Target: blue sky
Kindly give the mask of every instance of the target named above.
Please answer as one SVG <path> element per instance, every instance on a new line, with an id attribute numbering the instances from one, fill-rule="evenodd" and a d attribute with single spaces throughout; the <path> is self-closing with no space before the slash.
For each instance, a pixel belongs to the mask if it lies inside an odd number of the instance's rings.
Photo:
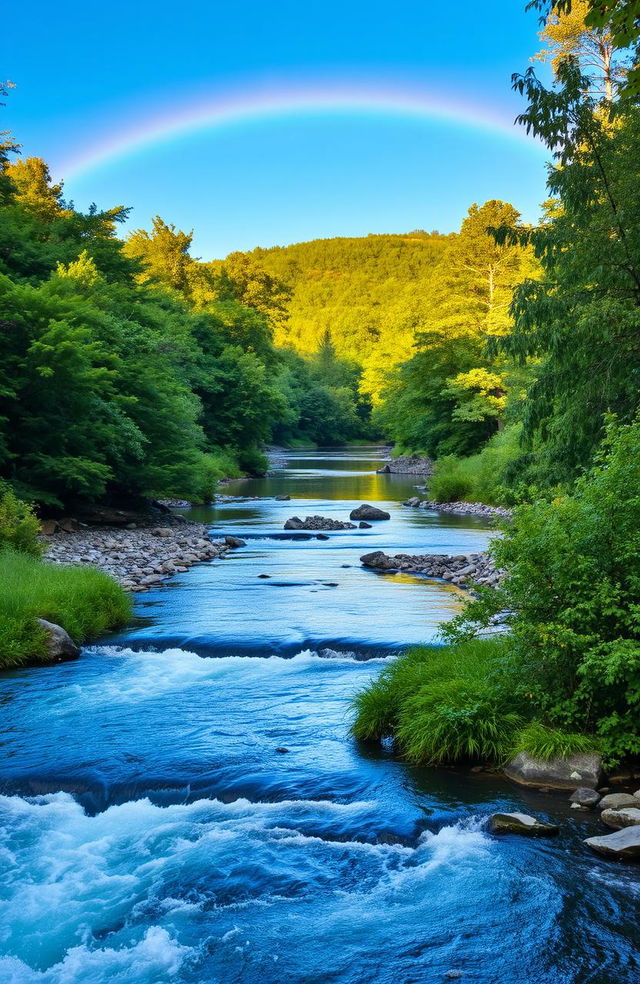
<path id="1" fill-rule="evenodd" d="M 522 104 L 510 88 L 511 72 L 524 70 L 536 48 L 537 15 L 524 12 L 525 0 L 460 0 L 455 6 L 420 0 L 389 2 L 346 0 L 222 3 L 217 0 L 76 2 L 62 1 L 54 8 L 40 1 L 13 8 L 4 25 L 0 74 L 16 83 L 0 128 L 11 127 L 27 155 L 45 156 L 56 177 L 63 177 L 91 147 L 116 141 L 122 132 L 139 132 L 148 120 L 169 114 L 176 121 L 198 101 L 233 99 L 236 93 L 295 92 L 320 88 L 418 92 L 430 101 L 455 103 L 480 123 L 489 118 L 510 124 Z M 379 111 L 332 110 L 310 113 L 297 110 L 171 134 L 75 172 L 64 187 L 77 206 L 133 205 L 130 226 L 148 226 L 153 214 L 195 233 L 194 254 L 209 258 L 260 245 L 267 246 L 326 236 L 457 228 L 470 203 L 494 197 L 512 201 L 529 221 L 535 220 L 544 194 L 545 154 L 535 143 L 456 120 L 407 117 L 387 108 Z"/>

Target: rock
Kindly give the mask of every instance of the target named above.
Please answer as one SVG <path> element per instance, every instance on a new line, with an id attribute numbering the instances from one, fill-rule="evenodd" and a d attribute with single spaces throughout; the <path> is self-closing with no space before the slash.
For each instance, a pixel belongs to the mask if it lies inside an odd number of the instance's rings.
<path id="1" fill-rule="evenodd" d="M 389 474 L 391 473 L 391 469 L 388 463 L 386 465 L 379 469 L 377 471 L 378 474 Z"/>
<path id="2" fill-rule="evenodd" d="M 634 825 L 622 829 L 614 833 L 585 839 L 584 843 L 597 852 L 605 856 L 625 860 L 631 860 L 640 859 L 640 826 Z"/>
<path id="3" fill-rule="evenodd" d="M 574 805 L 586 807 L 594 807 L 600 800 L 600 795 L 596 790 L 585 787 L 578 787 L 572 794 L 570 797 L 570 802 Z"/>
<path id="4" fill-rule="evenodd" d="M 420 503 L 419 497 L 411 497 L 404 502 L 403 505 L 409 507 L 415 508 L 419 507 Z"/>
<path id="5" fill-rule="evenodd" d="M 604 796 L 600 801 L 599 805 L 600 809 L 604 810 L 613 809 L 632 808 L 638 806 L 638 801 L 635 796 L 625 793 L 613 793 Z"/>
<path id="6" fill-rule="evenodd" d="M 383 570 L 392 568 L 391 559 L 382 551 L 374 551 L 360 557 L 360 560 L 363 565 L 370 568 Z"/>
<path id="7" fill-rule="evenodd" d="M 637 806 L 617 809 L 605 809 L 601 814 L 601 820 L 608 826 L 616 830 L 630 826 L 640 825 L 640 801 Z"/>
<path id="8" fill-rule="evenodd" d="M 597 788 L 601 779 L 601 757 L 594 753 L 581 754 L 547 761 L 537 760 L 524 753 L 520 753 L 505 767 L 504 771 L 508 778 L 523 785 L 539 787 L 545 785 L 555 789 L 572 789 L 584 787 Z"/>
<path id="9" fill-rule="evenodd" d="M 444 975 L 445 979 L 451 980 L 456 979 L 460 979 L 463 975 L 463 971 L 452 969 L 447 971 Z"/>
<path id="10" fill-rule="evenodd" d="M 371 524 L 364 521 L 360 521 L 358 525 L 360 529 L 371 529 L 372 525 Z"/>
<path id="11" fill-rule="evenodd" d="M 635 798 L 640 799 L 640 789 L 636 791 L 633 794 Z"/>
<path id="12" fill-rule="evenodd" d="M 80 654 L 80 649 L 69 635 L 64 628 L 57 624 L 38 617 L 36 620 L 40 627 L 44 630 L 46 637 L 46 647 L 48 658 L 53 661 L 59 662 L 77 658 Z"/>
<path id="13" fill-rule="evenodd" d="M 324 540 L 329 540 L 330 538 L 327 534 L 323 533 L 319 533 L 316 537 L 317 540 L 321 540 L 326 541 Z"/>
<path id="14" fill-rule="evenodd" d="M 281 754 L 285 754 L 289 753 L 289 749 L 283 746 L 280 746 L 275 749 L 276 753 Z"/>
<path id="15" fill-rule="evenodd" d="M 290 501 L 291 497 L 290 495 L 282 494 L 281 495 L 277 495 L 274 497 L 275 501 Z"/>
<path id="16" fill-rule="evenodd" d="M 78 521 L 75 519 L 66 517 L 58 521 L 58 527 L 66 533 L 73 533 L 78 531 L 80 527 Z"/>
<path id="17" fill-rule="evenodd" d="M 259 574 L 258 577 L 260 579 L 268 579 L 272 576 L 265 573 L 261 573 L 263 574 Z"/>
<path id="18" fill-rule="evenodd" d="M 60 529 L 58 522 L 55 520 L 46 520 L 41 522 L 41 527 L 40 531 L 42 535 L 49 536 L 54 534 Z"/>
<path id="19" fill-rule="evenodd" d="M 246 541 L 240 538 L 228 534 L 225 538 L 225 543 L 233 549 L 242 547 L 246 546 Z"/>
<path id="20" fill-rule="evenodd" d="M 326 517 L 315 515 L 305 517 L 304 521 L 300 520 L 299 517 L 293 517 L 286 521 L 284 528 L 285 530 L 290 529 L 310 531 L 323 530 L 336 530 L 355 529 L 354 523 L 339 521 Z"/>
<path id="21" fill-rule="evenodd" d="M 295 516 L 290 518 L 285 522 L 284 527 L 285 530 L 300 530 L 304 529 L 304 523 L 299 517 Z"/>
<path id="22" fill-rule="evenodd" d="M 162 527 L 158 527 L 150 531 L 155 536 L 163 538 L 169 538 L 173 536 L 173 532 L 170 528 Z"/>
<path id="23" fill-rule="evenodd" d="M 506 813 L 502 814 L 494 814 L 490 820 L 490 828 L 493 833 L 514 833 L 529 836 L 551 836 L 557 834 L 560 828 L 556 825 L 543 822 L 534 817 L 519 813 Z"/>
<path id="24" fill-rule="evenodd" d="M 388 520 L 391 518 L 389 513 L 383 510 L 369 504 L 363 504 L 350 512 L 350 519 L 355 520 Z"/>

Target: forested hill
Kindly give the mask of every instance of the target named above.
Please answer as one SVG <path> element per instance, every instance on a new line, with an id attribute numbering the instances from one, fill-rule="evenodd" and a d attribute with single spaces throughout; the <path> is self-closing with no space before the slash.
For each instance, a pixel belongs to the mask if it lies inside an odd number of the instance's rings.
<path id="1" fill-rule="evenodd" d="M 453 236 L 419 230 L 405 234 L 323 239 L 268 249 L 259 248 L 245 255 L 273 276 L 289 285 L 292 290 L 288 320 L 276 329 L 277 344 L 291 346 L 301 354 L 310 355 L 318 350 L 328 331 L 338 354 L 365 366 L 363 389 L 373 395 L 379 390 L 382 369 L 410 357 L 417 329 L 428 321 L 442 287 L 442 265 Z"/>

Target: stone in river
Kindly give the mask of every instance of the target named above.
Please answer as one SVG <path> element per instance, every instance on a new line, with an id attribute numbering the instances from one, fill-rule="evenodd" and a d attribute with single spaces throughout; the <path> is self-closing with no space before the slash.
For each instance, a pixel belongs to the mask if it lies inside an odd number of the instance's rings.
<path id="1" fill-rule="evenodd" d="M 282 495 L 277 495 L 274 497 L 275 501 L 290 501 L 291 497 L 290 495 L 286 494 L 280 494 Z"/>
<path id="2" fill-rule="evenodd" d="M 601 854 L 622 860 L 640 860 L 640 826 L 629 826 L 610 834 L 588 838 L 583 842 L 591 848 Z"/>
<path id="3" fill-rule="evenodd" d="M 371 524 L 364 521 L 360 521 L 359 524 L 359 528 L 362 529 L 368 529 L 372 528 Z"/>
<path id="4" fill-rule="evenodd" d="M 630 794 L 624 793 L 613 793 L 604 796 L 600 801 L 599 806 L 601 810 L 610 809 L 632 808 L 638 806 L 638 800 Z"/>
<path id="5" fill-rule="evenodd" d="M 327 534 L 323 533 L 318 533 L 316 537 L 317 540 L 329 540 L 330 538 Z"/>
<path id="6" fill-rule="evenodd" d="M 225 538 L 225 543 L 233 549 L 242 547 L 246 546 L 246 541 L 238 537 L 231 535 L 227 535 Z"/>
<path id="7" fill-rule="evenodd" d="M 556 758 L 548 761 L 535 759 L 526 753 L 520 753 L 505 767 L 504 771 L 507 777 L 523 785 L 538 787 L 543 785 L 558 789 L 575 789 L 581 787 L 597 788 L 601 779 L 601 757 L 594 753 L 579 754 L 563 758 Z"/>
<path id="8" fill-rule="evenodd" d="M 69 635 L 64 628 L 57 624 L 53 623 L 41 618 L 37 618 L 36 620 L 45 633 L 46 639 L 46 647 L 48 658 L 53 661 L 59 662 L 77 658 L 80 654 L 80 649 Z"/>
<path id="9" fill-rule="evenodd" d="M 387 512 L 369 504 L 363 504 L 350 512 L 350 519 L 355 520 L 389 520 L 391 515 Z"/>
<path id="10" fill-rule="evenodd" d="M 295 516 L 290 518 L 285 522 L 284 527 L 285 530 L 300 530 L 304 529 L 305 525 L 303 521 L 299 517 Z"/>
<path id="11" fill-rule="evenodd" d="M 601 814 L 601 820 L 608 826 L 617 830 L 631 826 L 635 826 L 640 825 L 640 802 L 638 802 L 638 806 L 618 809 L 605 809 Z"/>
<path id="12" fill-rule="evenodd" d="M 263 579 L 269 579 L 271 576 L 265 573 L 261 573 L 263 574 L 258 575 L 258 578 Z"/>
<path id="13" fill-rule="evenodd" d="M 512 833 L 530 836 L 549 836 L 557 834 L 560 828 L 556 825 L 543 822 L 529 815 L 518 813 L 505 813 L 501 814 L 494 814 L 490 819 L 490 830 L 495 833 Z"/>
<path id="14" fill-rule="evenodd" d="M 570 797 L 570 802 L 575 805 L 587 807 L 593 807 L 600 801 L 600 795 L 596 790 L 585 787 L 579 787 L 574 791 Z"/>

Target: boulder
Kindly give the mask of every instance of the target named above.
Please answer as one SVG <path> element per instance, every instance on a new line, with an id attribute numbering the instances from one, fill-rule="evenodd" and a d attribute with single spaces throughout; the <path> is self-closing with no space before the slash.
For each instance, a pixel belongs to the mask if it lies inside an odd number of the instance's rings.
<path id="1" fill-rule="evenodd" d="M 640 801 L 637 807 L 632 807 L 617 809 L 605 809 L 601 814 L 601 820 L 608 826 L 617 830 L 630 826 L 640 825 Z"/>
<path id="2" fill-rule="evenodd" d="M 638 807 L 638 801 L 633 795 L 625 793 L 613 793 L 604 796 L 600 801 L 599 806 L 601 810 L 615 810 L 625 808 L 631 808 Z"/>
<path id="3" fill-rule="evenodd" d="M 382 551 L 375 551 L 361 556 L 360 560 L 363 565 L 374 569 L 385 570 L 390 569 L 394 566 L 390 558 Z"/>
<path id="4" fill-rule="evenodd" d="M 390 513 L 369 504 L 363 504 L 350 512 L 350 520 L 390 520 Z"/>
<path id="5" fill-rule="evenodd" d="M 388 463 L 381 468 L 377 470 L 377 473 L 382 474 L 389 474 L 391 473 L 391 469 Z"/>
<path id="6" fill-rule="evenodd" d="M 602 855 L 623 860 L 640 860 L 640 825 L 629 826 L 610 834 L 588 838 L 583 842 L 591 848 Z"/>
<path id="7" fill-rule="evenodd" d="M 557 789 L 597 788 L 601 780 L 601 757 L 595 753 L 579 754 L 564 758 L 558 758 L 547 761 L 534 759 L 526 753 L 520 753 L 506 766 L 504 771 L 507 777 L 520 784 L 533 787 L 546 786 Z"/>
<path id="8" fill-rule="evenodd" d="M 585 787 L 578 787 L 572 794 L 570 797 L 570 802 L 575 805 L 586 807 L 595 807 L 600 800 L 600 795 L 596 790 Z"/>
<path id="9" fill-rule="evenodd" d="M 358 525 L 360 529 L 370 529 L 372 528 L 371 524 L 364 521 L 360 521 Z"/>
<path id="10" fill-rule="evenodd" d="M 404 502 L 405 506 L 414 508 L 419 507 L 420 503 L 419 497 L 411 497 Z"/>
<path id="11" fill-rule="evenodd" d="M 40 530 L 41 534 L 47 536 L 55 534 L 59 529 L 59 523 L 55 520 L 45 520 L 41 522 L 41 528 Z"/>
<path id="12" fill-rule="evenodd" d="M 304 523 L 299 517 L 295 516 L 290 518 L 285 522 L 284 527 L 285 530 L 300 530 L 304 529 Z"/>
<path id="13" fill-rule="evenodd" d="M 53 623 L 41 618 L 35 619 L 46 634 L 46 647 L 48 658 L 52 661 L 60 662 L 77 658 L 80 654 L 80 649 L 69 635 L 64 628 L 57 624 Z"/>
<path id="14" fill-rule="evenodd" d="M 233 549 L 242 547 L 246 546 L 246 541 L 238 537 L 231 535 L 225 536 L 225 541 L 226 545 Z"/>
<path id="15" fill-rule="evenodd" d="M 556 825 L 543 822 L 529 815 L 518 813 L 493 814 L 490 820 L 490 828 L 493 833 L 513 833 L 528 836 L 551 836 L 557 834 L 560 828 Z"/>

